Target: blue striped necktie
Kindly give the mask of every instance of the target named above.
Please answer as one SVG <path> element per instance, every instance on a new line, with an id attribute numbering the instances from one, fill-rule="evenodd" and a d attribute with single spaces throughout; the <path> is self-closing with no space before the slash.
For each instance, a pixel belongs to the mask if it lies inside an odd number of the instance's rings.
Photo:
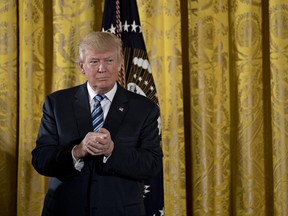
<path id="1" fill-rule="evenodd" d="M 104 117 L 102 108 L 100 103 L 105 97 L 105 95 L 97 95 L 94 97 L 95 103 L 94 108 L 92 112 L 92 119 L 93 131 L 96 132 L 103 126 L 104 122 Z"/>

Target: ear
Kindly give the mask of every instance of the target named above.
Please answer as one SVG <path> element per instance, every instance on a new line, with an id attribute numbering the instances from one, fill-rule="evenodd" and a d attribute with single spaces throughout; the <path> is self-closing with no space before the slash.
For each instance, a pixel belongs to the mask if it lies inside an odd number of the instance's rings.
<path id="1" fill-rule="evenodd" d="M 79 63 L 79 67 L 82 74 L 85 74 L 85 69 L 84 71 L 83 63 Z"/>

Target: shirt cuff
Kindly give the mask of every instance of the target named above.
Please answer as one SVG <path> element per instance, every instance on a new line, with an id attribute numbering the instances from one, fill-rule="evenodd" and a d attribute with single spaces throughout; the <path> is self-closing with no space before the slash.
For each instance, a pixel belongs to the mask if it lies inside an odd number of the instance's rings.
<path id="1" fill-rule="evenodd" d="M 84 166 L 84 161 L 82 159 L 78 159 L 78 161 L 73 154 L 73 151 L 76 146 L 77 145 L 75 145 L 72 150 L 71 153 L 73 160 L 74 168 L 80 172 Z"/>
<path id="2" fill-rule="evenodd" d="M 103 163 L 106 163 L 107 161 L 111 155 L 107 156 L 104 156 L 103 159 Z"/>

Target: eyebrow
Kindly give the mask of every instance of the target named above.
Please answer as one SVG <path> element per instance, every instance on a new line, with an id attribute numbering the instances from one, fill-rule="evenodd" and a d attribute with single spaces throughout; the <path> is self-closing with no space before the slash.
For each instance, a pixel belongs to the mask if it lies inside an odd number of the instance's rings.
<path id="1" fill-rule="evenodd" d="M 117 57 L 113 56 L 110 56 L 103 58 L 91 57 L 87 60 L 93 60 L 106 59 L 111 59 L 112 58 L 113 59 Z"/>

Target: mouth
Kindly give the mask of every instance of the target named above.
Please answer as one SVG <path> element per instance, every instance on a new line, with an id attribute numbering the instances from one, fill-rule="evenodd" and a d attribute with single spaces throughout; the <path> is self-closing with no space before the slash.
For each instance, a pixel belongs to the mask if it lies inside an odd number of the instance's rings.
<path id="1" fill-rule="evenodd" d="M 105 81 L 109 78 L 105 77 L 101 77 L 96 79 L 99 81 Z"/>

